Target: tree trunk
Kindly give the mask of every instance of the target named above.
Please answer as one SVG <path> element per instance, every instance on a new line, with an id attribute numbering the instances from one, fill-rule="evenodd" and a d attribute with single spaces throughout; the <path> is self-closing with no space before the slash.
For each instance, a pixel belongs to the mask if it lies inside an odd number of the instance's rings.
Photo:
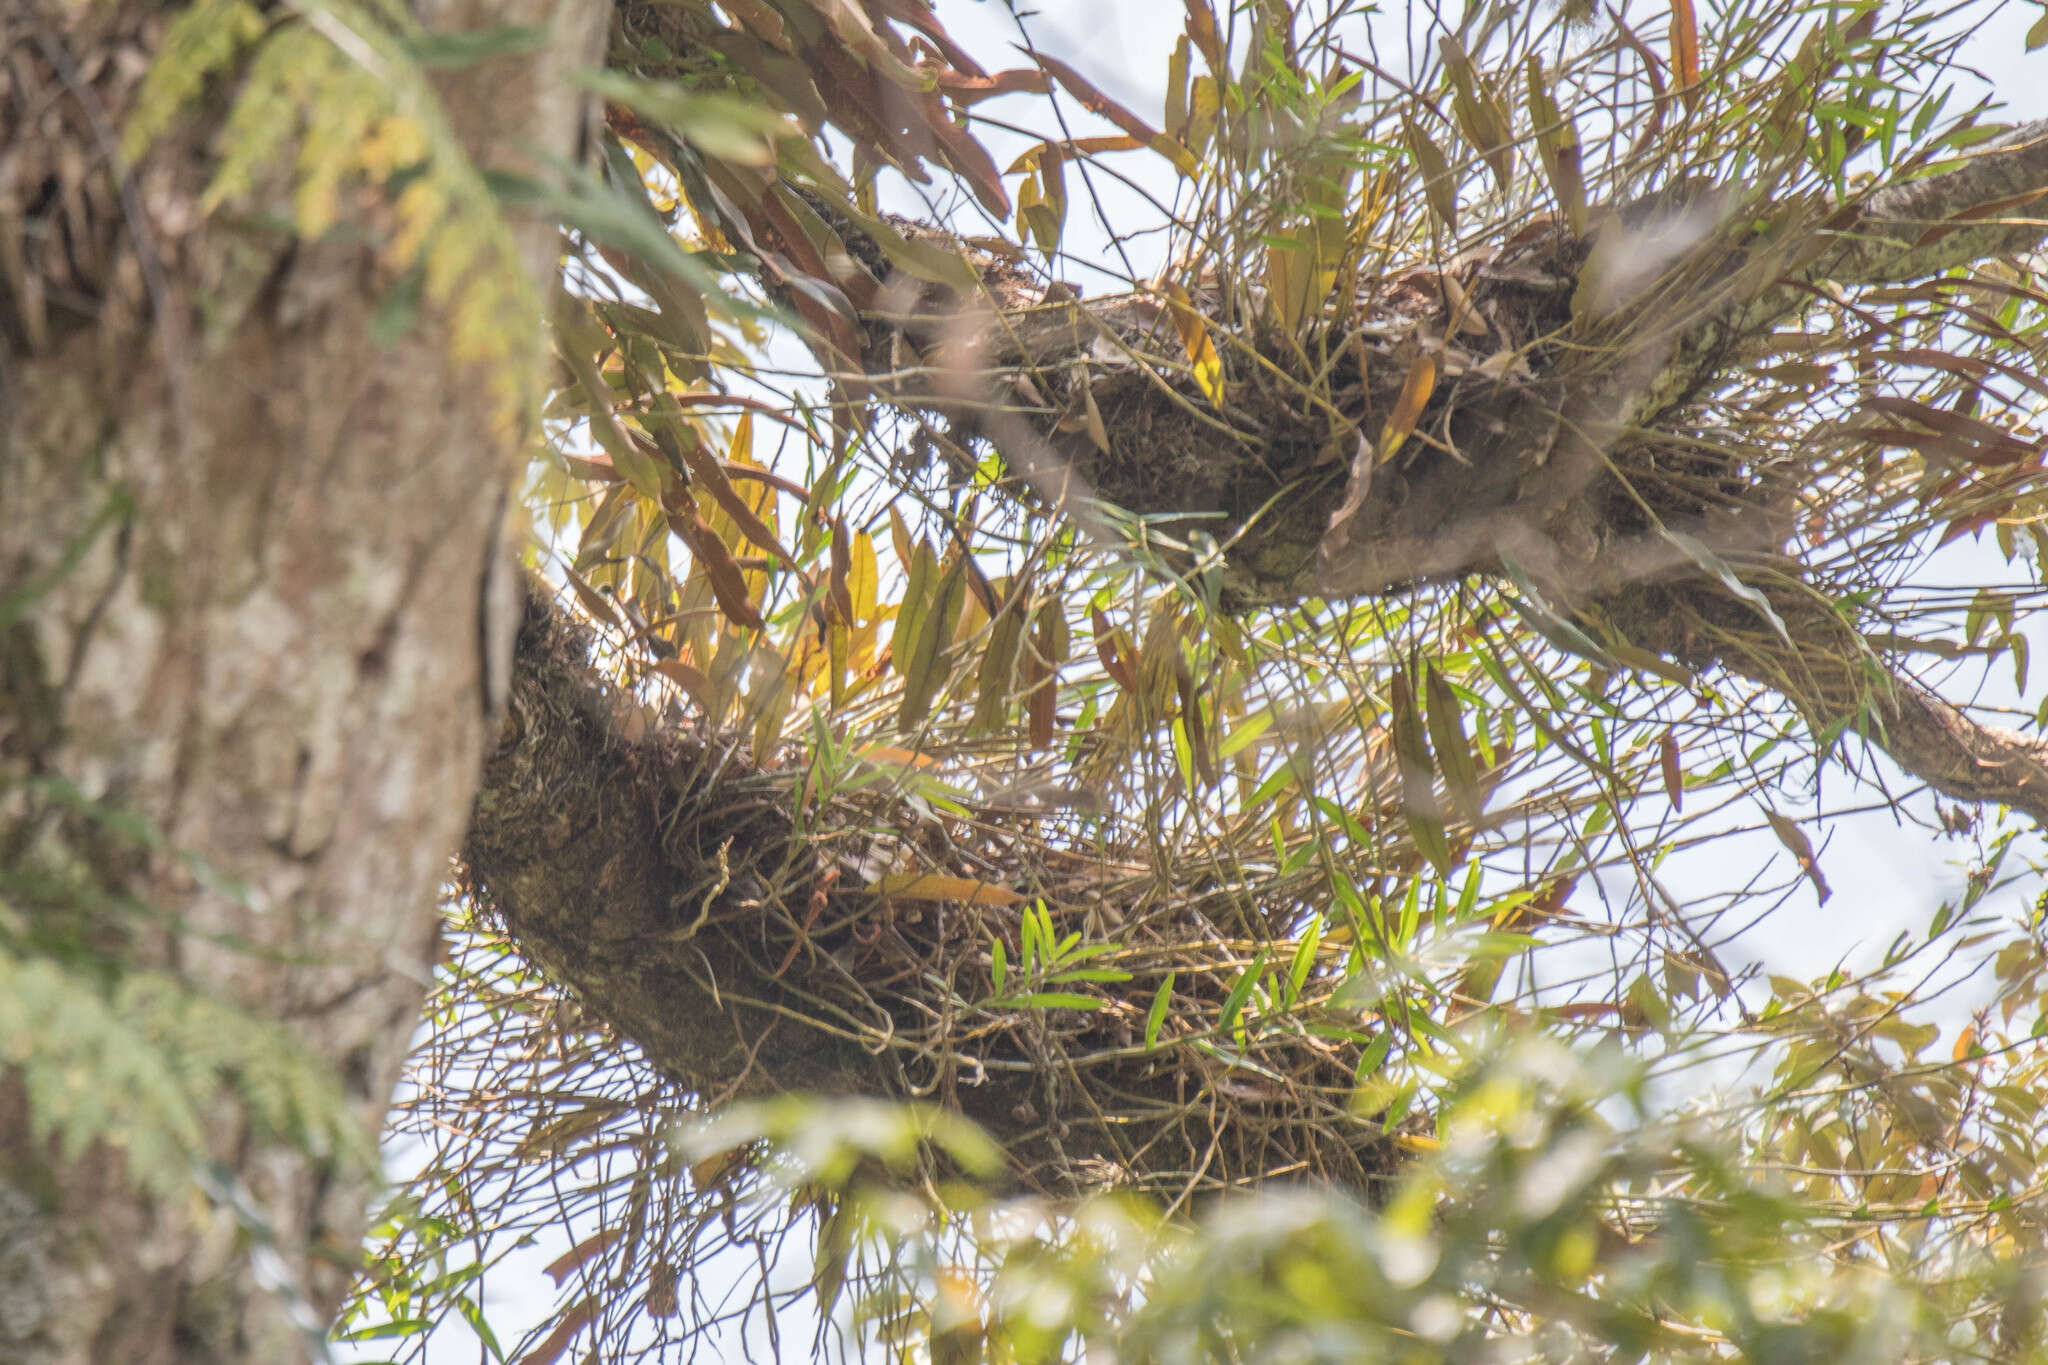
<path id="1" fill-rule="evenodd" d="M 0 13 L 0 868 L 71 868 L 102 900 L 147 908 L 60 924 L 34 906 L 25 939 L 72 935 L 125 970 L 156 969 L 284 1030 L 337 1075 L 372 1131 L 387 1107 L 438 945 L 437 893 L 467 817 L 486 726 L 490 667 L 504 668 L 516 598 L 489 599 L 507 580 L 499 538 L 517 443 L 492 424 L 485 383 L 451 362 L 447 320 L 430 307 L 401 341 L 374 345 L 370 327 L 385 287 L 357 233 L 314 241 L 201 213 L 224 88 L 123 176 L 113 154 L 141 72 L 161 47 L 169 6 L 46 2 Z M 374 1174 L 265 1133 L 239 1101 L 206 1112 L 203 1159 L 239 1179 L 256 1211 L 138 1192 L 115 1142 L 70 1155 L 33 1125 L 23 1085 L 0 1086 L 0 1357 L 11 1362 L 287 1361 L 321 1333 L 357 1261 Z M 448 116 L 482 165 L 573 153 L 584 103 L 562 74 L 593 59 L 605 10 L 587 0 L 458 0 L 423 7 L 440 32 L 542 24 L 549 40 L 526 55 L 490 57 L 439 81 Z M 523 257 L 538 279 L 554 268 L 552 224 L 520 226 Z M 140 843 L 81 813 L 80 797 L 157 832 Z M 285 1273 L 248 1232 L 266 1224 Z"/>

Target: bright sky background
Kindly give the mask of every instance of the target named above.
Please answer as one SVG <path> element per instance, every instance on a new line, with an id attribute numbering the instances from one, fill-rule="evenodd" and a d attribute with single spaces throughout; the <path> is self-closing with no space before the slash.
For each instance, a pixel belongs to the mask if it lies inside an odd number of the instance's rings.
<path id="1" fill-rule="evenodd" d="M 1939 841 L 1881 811 L 1829 821 L 1819 859 L 1836 892 L 1824 908 L 1807 889 L 1725 956 L 1731 969 L 1756 961 L 1773 971 L 1813 977 L 1841 960 L 1869 965 L 1901 930 L 1923 931 L 1935 905 L 1961 888 L 1968 845 Z M 1182 6 L 1174 0 L 1038 0 L 1027 23 L 1032 44 L 1072 63 L 1110 95 L 1154 121 L 1161 107 L 1166 57 L 1182 27 Z M 2005 0 L 1976 7 L 1986 23 L 1965 54 L 2006 108 L 1997 116 L 2014 123 L 2048 116 L 2048 51 L 2026 54 L 2022 36 L 2044 10 L 2035 0 Z M 508 1348 L 553 1305 L 557 1290 L 539 1270 L 570 1244 L 567 1236 L 514 1257 L 487 1277 L 485 1311 Z M 1016 23 L 1002 0 L 939 0 L 939 17 L 962 46 L 991 70 L 1023 64 Z M 2013 572 L 1988 546 L 1954 545 L 1940 556 L 1938 578 L 1948 582 L 2009 579 Z M 1102 224 L 1090 221 L 1076 183 L 1066 245 L 1077 255 L 1102 260 L 1121 276 L 1123 265 L 1109 256 Z M 1776 852 L 1767 835 L 1745 847 L 1716 846 L 1697 873 L 1716 886 L 1726 885 L 1729 862 L 1760 861 Z M 485 1360 L 477 1340 L 458 1321 L 436 1334 L 428 1359 L 436 1365 Z M 1155 212 L 1099 175 L 1107 217 L 1120 229 L 1153 221 Z M 693 1268 L 702 1280 L 743 1285 L 761 1273 L 752 1257 L 727 1256 Z M 1025 124 L 1042 123 L 1043 105 L 1015 98 L 990 102 L 976 110 Z M 1379 31 L 1383 53 L 1400 53 L 1402 6 L 1390 3 Z M 2010 667 L 2002 659 L 1992 670 L 1983 696 L 1987 702 L 2013 701 Z M 1001 166 L 1028 141 L 992 130 L 983 137 Z M 1158 268 L 1157 251 L 1142 240 L 1127 247 L 1141 276 Z M 2030 631 L 2037 676 L 2048 670 L 2048 631 Z M 764 1343 L 727 1341 L 724 1360 L 756 1359 Z M 799 1284 L 809 1268 L 807 1252 L 778 1274 L 778 1280 Z M 785 1346 L 808 1340 L 810 1326 L 784 1317 Z M 380 1359 L 375 1342 L 337 1351 L 341 1360 Z M 1089 293 L 1113 288 L 1106 279 L 1075 272 L 1073 280 Z M 905 193 L 892 206 L 921 216 L 931 211 Z M 1686 873 L 1681 860 L 1666 883 L 1683 898 Z M 1950 1018 L 1960 1019 L 1971 997 L 1967 987 L 1952 1000 Z M 2010 915 L 2027 898 L 2010 894 L 1991 911 Z M 1836 800 L 1846 791 L 1846 774 L 1828 777 Z M 1077 133 L 1097 130 L 1069 105 Z M 1160 173 L 1154 189 L 1170 195 L 1170 176 Z M 1630 10 L 1656 11 L 1656 0 L 1637 0 Z M 706 1342 L 699 1360 L 721 1359 Z M 960 201 L 941 187 L 940 205 Z"/>

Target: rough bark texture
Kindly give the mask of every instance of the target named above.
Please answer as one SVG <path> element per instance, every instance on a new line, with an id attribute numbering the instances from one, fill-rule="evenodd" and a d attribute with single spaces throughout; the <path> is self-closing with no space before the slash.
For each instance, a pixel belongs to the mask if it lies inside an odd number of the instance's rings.
<path id="1" fill-rule="evenodd" d="M 485 638 L 486 583 L 501 582 L 500 512 L 515 451 L 490 423 L 482 384 L 450 364 L 442 320 L 426 316 L 402 342 L 380 349 L 368 339 L 381 288 L 366 248 L 206 220 L 197 207 L 223 91 L 124 178 L 112 150 L 138 77 L 160 44 L 168 6 L 50 3 L 0 11 L 0 483 L 0 595 L 12 594 L 0 677 L 0 857 L 76 861 L 109 894 L 136 897 L 167 916 L 94 926 L 126 962 L 163 968 L 294 1033 L 343 1077 L 367 1125 L 383 1117 L 437 947 L 437 892 L 468 811 L 485 730 L 484 656 L 510 644 Z M 235 1218 L 198 1197 L 161 1202 L 137 1195 L 108 1149 L 72 1161 L 31 1138 L 18 1086 L 0 1092 L 0 1266 L 12 1284 L 0 1325 L 0 1360 L 46 1365 L 290 1360 L 306 1350 L 283 1297 L 260 1285 Z M 534 55 L 493 59 L 445 80 L 449 113 L 486 166 L 574 150 L 585 103 L 560 77 L 594 57 L 603 8 L 576 0 L 472 0 L 424 7 L 438 30 L 545 24 L 551 40 Z M 314 1314 L 330 1314 L 356 1263 L 372 1178 L 259 1135 L 236 1106 L 208 1115 L 212 1157 L 244 1181 Z M 246 898 L 200 886 L 176 858 L 118 847 L 40 796 L 29 778 L 57 778 L 160 829 L 165 848 L 195 854 L 247 884 Z M 553 225 L 522 229 L 530 269 L 553 271 Z"/>

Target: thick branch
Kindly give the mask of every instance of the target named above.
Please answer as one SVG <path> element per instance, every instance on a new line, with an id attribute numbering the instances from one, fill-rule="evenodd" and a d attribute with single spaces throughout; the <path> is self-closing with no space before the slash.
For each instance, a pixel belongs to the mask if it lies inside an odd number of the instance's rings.
<path id="1" fill-rule="evenodd" d="M 1980 724 L 1888 663 L 1824 602 L 1807 590 L 1772 588 L 1766 593 L 1794 643 L 1788 646 L 1750 605 L 1737 601 L 1717 584 L 1696 581 L 1634 590 L 1606 604 L 1611 618 L 1632 641 L 1699 668 L 1717 665 L 1778 692 L 1797 708 L 1817 731 L 1860 717 L 1859 729 L 1906 772 L 1942 794 L 1972 804 L 1994 802 L 2020 811 L 2048 827 L 2048 743 Z"/>
<path id="2" fill-rule="evenodd" d="M 2048 218 L 2042 214 L 2043 196 L 2048 194 L 2048 119 L 2024 125 L 1963 155 L 1963 163 L 1954 170 L 1899 184 L 1873 194 L 1853 223 L 1835 234 L 1834 244 L 1808 273 L 1808 278 L 1846 285 L 1879 285 L 1925 278 L 1975 261 L 2033 251 L 2048 234 Z"/>
<path id="3" fill-rule="evenodd" d="M 463 856 L 472 889 L 535 961 L 660 1068 L 709 1100 L 793 1091 L 938 1098 L 982 1124 L 1010 1154 L 1016 1184 L 1055 1192 L 1106 1184 L 1226 1186 L 1285 1170 L 1313 1172 L 1370 1196 L 1391 1155 L 1379 1127 L 1347 1110 L 1356 1051 L 1296 1036 L 1254 1041 L 1241 1069 L 1177 1041 L 1176 1014 L 1154 1050 L 1141 1044 L 1142 1010 L 1168 969 L 1183 969 L 1176 998 L 1197 1013 L 1217 1007 L 1234 973 L 1199 965 L 1203 953 L 1226 950 L 1208 916 L 1232 898 L 1191 877 L 1169 905 L 1140 910 L 1153 885 L 1145 868 L 1108 877 L 1093 860 L 1032 843 L 1028 813 L 946 825 L 892 798 L 818 799 L 820 778 L 754 769 L 731 743 L 664 725 L 631 739 L 646 719 L 584 663 L 589 636 L 538 599 L 528 610 L 507 729 L 487 766 Z M 1014 906 L 881 899 L 871 883 L 904 863 L 988 883 L 1000 901 L 1014 885 L 1044 895 L 1065 930 L 1077 904 L 1125 905 L 1119 938 L 1134 950 L 1158 922 L 1156 961 L 1141 951 L 1120 958 L 1135 980 L 1106 987 L 1098 1011 L 989 1007 L 989 942 L 1003 937 L 1018 964 Z"/>
<path id="4" fill-rule="evenodd" d="M 1498 569 L 1503 552 L 1572 599 L 1661 582 L 1654 592 L 1710 604 L 1721 589 L 1656 529 L 1682 528 L 1727 552 L 1774 554 L 1784 540 L 1801 470 L 1785 462 L 1761 471 L 1696 467 L 1685 474 L 1694 485 L 1722 478 L 1725 500 L 1658 508 L 1651 527 L 1633 526 L 1636 498 L 1655 495 L 1657 476 L 1633 452 L 1812 302 L 1818 286 L 1892 284 L 2040 245 L 2048 224 L 2036 207 L 2048 190 L 2048 122 L 2031 124 L 1968 152 L 1953 169 L 1889 187 L 1825 219 L 1791 205 L 1774 235 L 1709 240 L 1671 267 L 1610 344 L 1545 351 L 1539 326 L 1588 262 L 1576 243 L 1525 233 L 1461 279 L 1495 345 L 1532 335 L 1530 377 L 1446 380 L 1423 423 L 1434 444 L 1382 465 L 1362 435 L 1343 494 L 1295 420 L 1236 395 L 1220 421 L 1197 422 L 1206 407 L 1180 384 L 1181 403 L 1160 400 L 1161 376 L 1104 357 L 1160 344 L 1161 317 L 1141 299 L 1039 310 L 1009 319 L 990 366 L 1031 370 L 1049 417 L 1066 418 L 1081 407 L 1076 385 L 1061 378 L 1086 358 L 1110 438 L 1104 450 L 1085 437 L 1048 433 L 1043 441 L 1100 496 L 1145 516 L 1184 512 L 1230 545 L 1231 583 L 1240 601 L 1388 592 L 1418 582 Z M 1810 658 L 1776 655 L 1767 644 L 1701 651 L 1697 641 L 1673 641 L 1672 652 L 1692 663 L 1715 662 L 1778 690 L 1823 727 L 1865 715 L 1873 738 L 1911 772 L 1956 799 L 2002 802 L 2041 816 L 2042 756 L 2033 743 L 1980 725 L 1905 678 L 1872 690 L 1870 654 L 1853 636 Z M 1383 412 L 1410 359 L 1402 335 L 1450 348 L 1442 316 L 1397 294 L 1380 300 L 1356 382 L 1364 410 Z M 1653 252 L 1697 216 L 1716 222 L 1733 210 L 1733 190 L 1689 190 L 1619 212 L 1601 230 Z"/>

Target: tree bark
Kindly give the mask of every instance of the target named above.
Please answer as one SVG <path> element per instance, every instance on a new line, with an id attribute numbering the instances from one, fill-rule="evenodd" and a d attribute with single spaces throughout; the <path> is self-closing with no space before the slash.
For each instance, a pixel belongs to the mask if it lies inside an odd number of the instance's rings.
<path id="1" fill-rule="evenodd" d="M 0 643 L 0 854 L 10 868 L 63 864 L 153 913 L 94 921 L 88 932 L 124 966 L 162 969 L 287 1031 L 338 1075 L 372 1131 L 385 1113 L 438 946 L 437 893 L 467 818 L 486 726 L 487 672 L 508 657 L 510 633 L 489 628 L 493 582 L 501 627 L 517 613 L 500 536 L 517 444 L 493 425 L 483 382 L 451 361 L 447 320 L 428 307 L 406 338 L 383 347 L 369 339 L 382 289 L 368 249 L 335 233 L 318 242 L 201 213 L 223 90 L 130 170 L 113 159 L 120 127 L 173 6 L 47 2 L 0 13 Z M 354 1272 L 375 1176 L 259 1132 L 238 1103 L 207 1114 L 207 1158 L 237 1177 L 269 1230 L 298 1303 L 254 1257 L 245 1225 L 217 1201 L 141 1195 L 106 1144 L 73 1158 L 32 1134 L 20 1085 L 0 1089 L 0 1265 L 9 1278 L 0 1359 L 37 1365 L 302 1359 Z M 539 24 L 548 40 L 529 54 L 488 58 L 440 80 L 449 117 L 484 167 L 573 154 L 585 106 L 563 73 L 595 60 L 605 9 L 590 0 L 456 0 L 422 7 L 439 32 Z M 49 795 L 62 783 L 161 832 L 153 849 L 119 843 Z M 556 257 L 552 223 L 518 228 L 528 269 L 551 281 Z M 217 869 L 246 890 L 192 875 L 194 865 Z"/>

